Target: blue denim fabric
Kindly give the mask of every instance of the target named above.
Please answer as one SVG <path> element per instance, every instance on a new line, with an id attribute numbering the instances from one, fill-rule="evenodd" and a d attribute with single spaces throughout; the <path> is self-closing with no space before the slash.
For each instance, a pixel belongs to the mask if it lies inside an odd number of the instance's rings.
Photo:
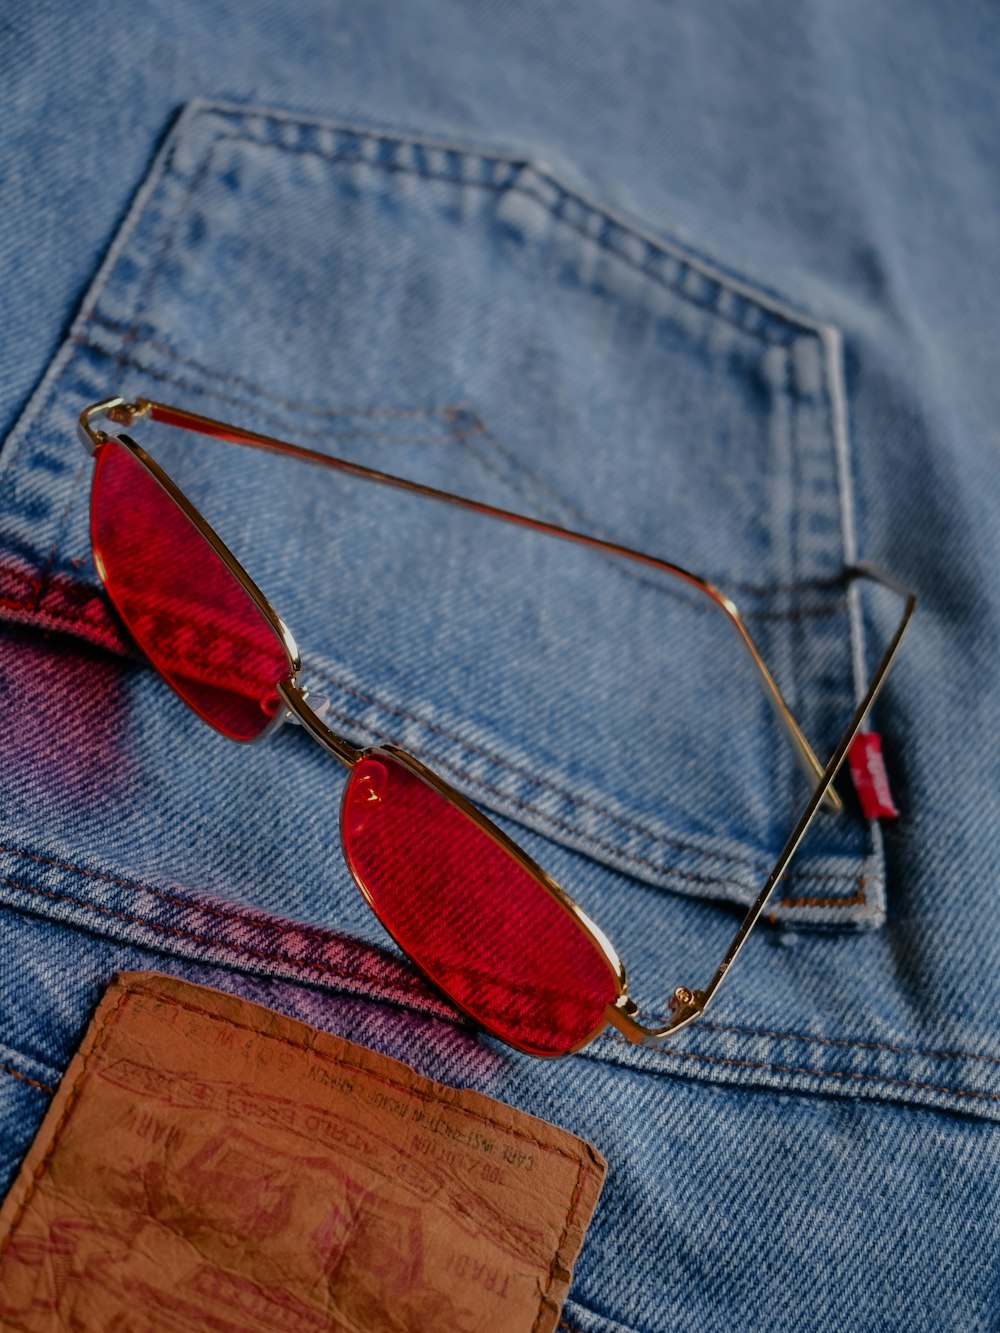
<path id="1" fill-rule="evenodd" d="M 574 1278 L 569 1329 L 996 1327 L 1000 1060 L 995 1002 L 996 644 L 996 334 L 996 19 L 989 11 L 773 5 L 685 12 L 634 4 L 456 10 L 447 4 L 280 7 L 252 4 L 35 7 L 11 14 L 0 51 L 6 319 L 0 333 L 0 589 L 3 710 L 0 716 L 0 1163 L 9 1180 L 108 978 L 120 968 L 155 966 L 251 996 L 557 1121 L 592 1140 L 610 1161 L 609 1180 Z M 127 649 L 99 592 L 85 531 L 89 469 L 71 428 L 82 405 L 117 392 L 145 393 L 648 549 L 696 568 L 735 596 L 809 738 L 826 754 L 891 627 L 893 606 L 846 590 L 842 571 L 859 554 L 879 559 L 922 594 L 918 619 L 877 712 L 902 819 L 884 835 L 855 809 L 822 820 L 711 1014 L 661 1051 L 637 1051 L 608 1034 L 577 1059 L 544 1065 L 471 1033 L 393 954 L 343 868 L 335 834 L 341 772 L 294 728 L 242 750 L 207 731 Z M 348 736 L 402 743 L 480 803 L 581 902 L 621 950 L 637 1001 L 656 1014 L 675 984 L 705 981 L 806 797 L 801 777 L 730 630 L 683 592 L 597 556 L 263 456 L 141 427 L 142 438 L 216 525 L 295 630 L 311 680 Z"/>

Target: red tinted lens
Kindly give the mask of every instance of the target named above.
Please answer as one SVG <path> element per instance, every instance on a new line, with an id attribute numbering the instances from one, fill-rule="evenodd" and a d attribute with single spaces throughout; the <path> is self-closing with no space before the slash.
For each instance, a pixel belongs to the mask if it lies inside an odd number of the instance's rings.
<path id="1" fill-rule="evenodd" d="M 206 721 L 229 737 L 246 741 L 258 736 L 280 706 L 275 685 L 289 675 L 289 663 L 282 640 L 241 583 L 204 536 L 147 469 L 123 445 L 112 439 L 100 448 L 91 493 L 91 538 L 98 569 L 114 605 L 138 644 L 169 683 Z"/>
<path id="2" fill-rule="evenodd" d="M 341 827 L 348 864 L 385 928 L 441 989 L 493 1033 L 520 1049 L 542 1055 L 562 1055 L 602 1027 L 605 1007 L 617 999 L 617 981 L 609 959 L 581 924 L 543 887 L 513 855 L 427 781 L 390 754 L 378 750 L 355 765 L 344 798 Z"/>

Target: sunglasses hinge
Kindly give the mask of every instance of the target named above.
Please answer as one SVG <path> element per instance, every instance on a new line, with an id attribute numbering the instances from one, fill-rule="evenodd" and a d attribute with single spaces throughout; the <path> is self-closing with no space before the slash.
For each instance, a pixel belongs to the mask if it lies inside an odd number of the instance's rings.
<path id="1" fill-rule="evenodd" d="M 92 424 L 95 418 L 104 416 L 119 426 L 129 427 L 139 418 L 145 416 L 149 410 L 149 404 L 140 399 L 138 403 L 130 403 L 120 397 L 116 397 L 89 406 L 80 414 L 77 424 L 78 439 L 91 456 L 110 438 L 106 432 L 97 428 Z"/>

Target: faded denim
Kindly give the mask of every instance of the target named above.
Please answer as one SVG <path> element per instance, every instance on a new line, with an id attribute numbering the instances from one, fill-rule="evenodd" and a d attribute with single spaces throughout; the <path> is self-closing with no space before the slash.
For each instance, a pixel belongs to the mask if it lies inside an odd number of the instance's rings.
<path id="1" fill-rule="evenodd" d="M 63 5 L 11 13 L 2 47 L 5 321 L 0 333 L 0 608 L 4 609 L 0 887 L 0 1160 L 13 1172 L 103 987 L 118 968 L 154 966 L 246 994 L 550 1118 L 592 1140 L 610 1160 L 609 1178 L 564 1316 L 569 1329 L 995 1327 L 997 1303 L 1000 1052 L 995 1000 L 997 628 L 997 332 L 995 17 L 821 6 L 688 12 L 628 4 L 460 10 L 444 4 L 280 7 L 253 5 L 101 6 L 97 21 Z M 890 603 L 847 591 L 842 572 L 859 554 L 880 560 L 921 594 L 919 615 L 876 713 L 902 818 L 883 832 L 857 811 L 821 821 L 711 1014 L 661 1052 L 637 1052 L 609 1034 L 579 1058 L 546 1065 L 474 1035 L 396 958 L 345 872 L 336 840 L 339 768 L 291 727 L 260 747 L 238 748 L 211 733 L 130 653 L 97 587 L 85 524 L 90 466 L 71 429 L 82 405 L 117 392 L 148 394 L 645 548 L 700 570 L 736 598 L 811 741 L 827 753 L 893 622 Z M 801 777 L 730 630 L 680 591 L 600 557 L 278 460 L 141 427 L 142 437 L 215 523 L 286 618 L 345 735 L 403 743 L 487 809 L 584 905 L 621 950 L 636 998 L 655 1014 L 675 984 L 705 981 L 806 797 Z"/>

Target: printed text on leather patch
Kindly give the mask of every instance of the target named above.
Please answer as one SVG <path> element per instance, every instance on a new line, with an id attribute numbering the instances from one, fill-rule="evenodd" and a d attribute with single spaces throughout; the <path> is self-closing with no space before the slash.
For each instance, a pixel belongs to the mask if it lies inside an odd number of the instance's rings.
<path id="1" fill-rule="evenodd" d="M 606 1164 L 592 1147 L 568 1133 L 475 1092 L 438 1086 L 394 1060 L 235 997 L 151 973 L 122 974 L 109 988 L 0 1212 L 0 1326 L 32 1333 L 67 1328 L 115 1333 L 274 1333 L 382 1333 L 549 1332 L 555 1330 L 571 1271 L 602 1184 Z"/>

